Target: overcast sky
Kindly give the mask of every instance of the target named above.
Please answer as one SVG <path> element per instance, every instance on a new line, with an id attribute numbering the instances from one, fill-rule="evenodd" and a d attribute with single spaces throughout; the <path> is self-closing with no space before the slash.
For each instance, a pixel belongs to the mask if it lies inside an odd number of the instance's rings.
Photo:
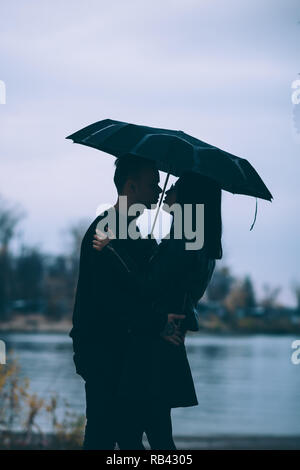
<path id="1" fill-rule="evenodd" d="M 299 213 L 300 139 L 293 124 L 292 83 L 299 75 L 300 4 L 298 0 L 200 0 L 104 1 L 13 0 L 1 3 L 0 78 L 6 85 L 6 104 L 0 104 L 0 194 L 9 201 L 20 203 L 28 215 L 20 224 L 24 234 L 24 241 L 48 252 L 56 253 L 65 250 L 66 239 L 62 232 L 71 224 L 84 217 L 90 222 L 95 218 L 97 207 L 103 203 L 115 203 L 117 194 L 113 183 L 114 157 L 73 143 L 64 137 L 92 122 L 108 118 L 146 125 L 182 130 L 234 154 L 248 159 L 261 176 L 275 198 L 273 202 L 258 200 L 258 212 L 255 227 L 249 231 L 255 211 L 255 198 L 223 192 L 223 237 L 224 259 L 238 276 L 251 275 L 260 296 L 264 282 L 274 286 L 282 286 L 280 301 L 291 305 L 295 302 L 289 286 L 293 280 L 300 282 L 300 265 L 299 246 L 300 230 Z M 161 172 L 162 185 L 166 174 Z"/>

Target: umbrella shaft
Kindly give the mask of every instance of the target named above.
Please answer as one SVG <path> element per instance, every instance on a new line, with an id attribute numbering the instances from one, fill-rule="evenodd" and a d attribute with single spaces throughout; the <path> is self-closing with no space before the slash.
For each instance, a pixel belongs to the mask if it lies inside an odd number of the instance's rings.
<path id="1" fill-rule="evenodd" d="M 152 235 L 156 222 L 160 208 L 165 191 L 167 183 L 170 175 L 170 171 L 167 175 L 164 185 L 162 193 L 160 199 L 159 203 L 155 217 L 150 234 L 151 235 Z"/>

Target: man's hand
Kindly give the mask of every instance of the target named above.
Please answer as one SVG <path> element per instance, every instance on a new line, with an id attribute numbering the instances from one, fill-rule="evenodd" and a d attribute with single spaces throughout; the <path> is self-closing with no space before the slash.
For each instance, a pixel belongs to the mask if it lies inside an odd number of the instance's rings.
<path id="1" fill-rule="evenodd" d="M 108 229 L 110 236 L 108 237 L 106 233 L 104 233 L 98 229 L 96 229 L 96 233 L 93 237 L 94 239 L 92 245 L 93 243 L 93 248 L 97 250 L 98 251 L 100 251 L 109 243 L 110 239 L 115 238 L 115 236 L 113 232 L 112 232 L 110 228 L 108 228 Z"/>
<path id="2" fill-rule="evenodd" d="M 180 328 L 180 323 L 179 321 L 184 319 L 186 315 L 174 314 L 168 314 L 168 320 L 166 325 L 164 329 L 160 334 L 161 337 L 165 340 L 177 346 L 178 346 L 183 343 L 184 343 L 185 336 L 185 332 L 183 332 Z"/>

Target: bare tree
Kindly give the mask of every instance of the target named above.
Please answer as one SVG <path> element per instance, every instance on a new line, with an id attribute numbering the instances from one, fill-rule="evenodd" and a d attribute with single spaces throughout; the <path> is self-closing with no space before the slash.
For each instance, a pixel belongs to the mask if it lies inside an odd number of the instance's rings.
<path id="1" fill-rule="evenodd" d="M 261 305 L 267 309 L 271 309 L 275 307 L 276 307 L 276 301 L 281 290 L 280 286 L 272 288 L 269 284 L 265 283 L 263 285 L 264 295 L 263 299 L 260 301 Z"/>
<path id="2" fill-rule="evenodd" d="M 251 278 L 247 275 L 244 279 L 242 286 L 243 289 L 245 293 L 245 307 L 246 309 L 255 307 L 256 306 L 256 302 L 255 293 L 253 285 Z"/>
<path id="3" fill-rule="evenodd" d="M 12 287 L 12 277 L 11 256 L 9 252 L 9 244 L 15 235 L 17 226 L 18 224 L 25 214 L 19 205 L 11 205 L 0 195 L 0 318 L 2 318 L 6 315 Z"/>
<path id="4" fill-rule="evenodd" d="M 81 243 L 85 233 L 90 223 L 89 219 L 82 218 L 68 227 L 65 232 L 66 236 L 66 242 L 67 246 L 66 253 L 70 271 L 72 274 L 73 280 L 73 284 L 75 279 L 77 279 L 79 267 L 79 263 Z"/>
<path id="5" fill-rule="evenodd" d="M 73 307 L 77 283 L 79 269 L 80 251 L 82 239 L 90 223 L 89 219 L 81 219 L 71 225 L 63 231 L 65 252 L 60 256 L 57 256 L 53 262 L 50 269 L 48 267 L 45 279 L 46 314 L 54 318 L 58 318 L 63 316 L 66 312 L 71 313 Z"/>
<path id="6" fill-rule="evenodd" d="M 20 206 L 19 204 L 9 204 L 0 194 L 0 252 L 8 250 L 9 244 L 15 234 L 17 226 L 22 218 L 25 216 L 25 212 Z"/>
<path id="7" fill-rule="evenodd" d="M 300 313 L 300 283 L 296 281 L 293 281 L 291 287 L 292 291 L 294 294 L 296 298 L 296 310 L 299 315 Z"/>
<path id="8" fill-rule="evenodd" d="M 229 292 L 234 281 L 234 278 L 231 273 L 229 267 L 225 266 L 221 268 L 217 268 L 213 274 L 211 281 L 207 288 L 206 292 L 206 296 L 209 301 L 218 301 L 222 302 Z"/>
<path id="9" fill-rule="evenodd" d="M 34 302 L 38 302 L 42 296 L 42 289 L 44 270 L 44 262 L 43 255 L 38 248 L 22 246 L 20 254 L 16 259 L 14 265 L 15 265 L 14 272 L 14 294 L 17 299 L 22 299 Z"/>

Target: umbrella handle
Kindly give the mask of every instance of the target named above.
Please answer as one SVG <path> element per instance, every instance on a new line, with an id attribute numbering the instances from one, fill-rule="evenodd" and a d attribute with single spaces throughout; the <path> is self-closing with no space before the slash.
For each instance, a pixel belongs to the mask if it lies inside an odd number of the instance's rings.
<path id="1" fill-rule="evenodd" d="M 250 231 L 251 231 L 254 225 L 256 220 L 257 210 L 257 196 L 256 198 L 256 206 L 254 220 L 251 226 Z"/>
<path id="2" fill-rule="evenodd" d="M 154 221 L 151 230 L 150 235 L 151 237 L 155 226 L 158 215 L 162 201 L 168 181 L 170 175 L 170 171 L 167 175 L 164 185 L 162 193 L 160 199 L 158 207 L 156 213 Z"/>

